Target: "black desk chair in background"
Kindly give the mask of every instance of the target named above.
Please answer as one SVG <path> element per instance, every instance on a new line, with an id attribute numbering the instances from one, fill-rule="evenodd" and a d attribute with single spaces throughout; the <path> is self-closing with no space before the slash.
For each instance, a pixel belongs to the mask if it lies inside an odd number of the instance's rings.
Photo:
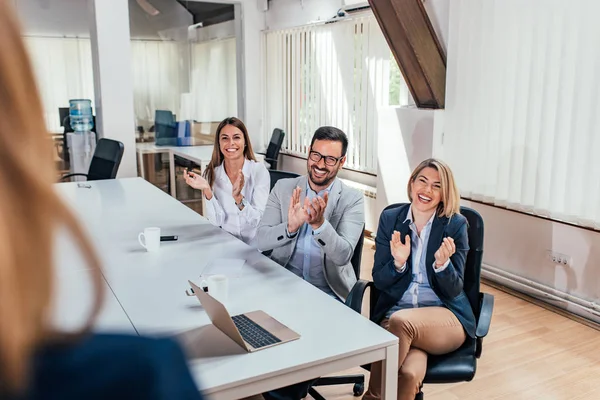
<path id="1" fill-rule="evenodd" d="M 121 142 L 109 139 L 101 138 L 97 144 L 87 174 L 79 173 L 69 174 L 61 177 L 60 182 L 76 176 L 86 176 L 88 181 L 110 179 L 114 179 L 116 176 L 121 162 L 124 151 L 124 146 Z"/>
<path id="2" fill-rule="evenodd" d="M 274 128 L 271 139 L 267 148 L 266 153 L 257 153 L 260 154 L 265 155 L 265 161 L 270 165 L 270 169 L 277 170 L 278 159 L 279 153 L 285 136 L 285 132 L 278 128 Z"/>
<path id="3" fill-rule="evenodd" d="M 298 177 L 300 175 L 299 174 L 291 172 L 275 170 L 276 169 L 271 169 L 269 170 L 270 178 L 270 190 L 272 190 L 276 183 L 279 179 L 292 178 Z"/>
<path id="4" fill-rule="evenodd" d="M 483 219 L 477 211 L 466 207 L 461 207 L 461 214 L 467 218 L 468 224 L 469 251 L 467 255 L 464 278 L 464 291 L 468 298 L 477 320 L 476 333 L 476 339 L 467 338 L 464 344 L 454 352 L 440 356 L 429 355 L 426 374 L 423 384 L 444 383 L 452 383 L 470 381 L 474 378 L 478 359 L 481 355 L 483 338 L 487 335 L 491 321 L 494 299 L 492 295 L 480 292 L 481 265 L 483 257 L 484 227 Z M 379 297 L 379 292 L 371 281 L 359 280 L 352 290 L 346 301 L 347 305 L 357 312 L 361 312 L 363 300 L 366 289 L 370 287 L 370 300 L 371 312 Z M 338 380 L 336 384 L 354 384 L 354 396 L 361 396 L 361 383 L 356 381 L 356 376 L 326 378 Z M 423 391 L 416 395 L 416 400 L 423 400 Z M 403 204 L 395 204 L 388 206 L 385 210 L 398 207 Z M 311 393 L 316 400 L 322 400 L 322 396 L 316 397 Z M 371 365 L 367 365 L 362 368 L 369 369 Z M 364 375 L 363 377 L 362 389 L 364 390 Z"/>

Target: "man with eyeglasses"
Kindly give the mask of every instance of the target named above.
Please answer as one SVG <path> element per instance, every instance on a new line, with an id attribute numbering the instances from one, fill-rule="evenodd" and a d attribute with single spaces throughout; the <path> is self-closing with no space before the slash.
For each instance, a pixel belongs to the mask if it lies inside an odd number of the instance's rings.
<path id="1" fill-rule="evenodd" d="M 312 138 L 307 161 L 307 174 L 297 178 L 281 179 L 276 183 L 271 192 L 257 232 L 257 246 L 262 251 L 272 250 L 270 257 L 275 261 L 305 280 L 336 299 L 344 301 L 357 280 L 350 261 L 355 247 L 362 234 L 364 227 L 364 205 L 363 196 L 358 190 L 350 188 L 337 178 L 337 173 L 345 164 L 348 141 L 344 132 L 334 127 L 325 126 L 317 129 Z M 264 394 L 265 399 L 299 399 L 305 397 L 311 382 L 305 382 Z"/>

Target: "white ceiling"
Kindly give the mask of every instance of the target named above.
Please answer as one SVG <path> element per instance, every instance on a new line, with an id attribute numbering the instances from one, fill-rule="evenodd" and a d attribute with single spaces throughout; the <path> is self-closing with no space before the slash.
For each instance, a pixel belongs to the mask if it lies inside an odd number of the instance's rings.
<path id="1" fill-rule="evenodd" d="M 38 36 L 68 36 L 89 37 L 90 17 L 88 9 L 89 0 L 14 0 L 18 15 L 21 21 L 25 35 Z M 164 37 L 164 32 L 178 28 L 186 28 L 193 23 L 193 18 L 187 10 L 174 0 L 151 0 L 151 4 L 161 12 L 154 18 L 142 10 L 135 0 L 128 0 L 130 12 L 130 28 L 132 38 L 143 38 L 156 39 Z"/>

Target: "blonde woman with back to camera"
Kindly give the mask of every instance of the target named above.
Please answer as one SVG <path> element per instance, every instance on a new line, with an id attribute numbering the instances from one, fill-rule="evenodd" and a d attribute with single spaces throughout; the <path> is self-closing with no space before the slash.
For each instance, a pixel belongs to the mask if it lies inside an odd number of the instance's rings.
<path id="1" fill-rule="evenodd" d="M 101 306 L 104 293 L 98 258 L 77 220 L 53 190 L 52 184 L 57 177 L 52 154 L 52 143 L 45 127 L 42 108 L 31 67 L 10 0 L 0 0 L 0 153 L 0 279 L 0 399 L 107 399 L 112 398 L 177 399 L 201 399 L 200 395 L 188 370 L 183 353 L 174 341 L 167 339 L 154 339 L 114 334 L 91 334 L 92 326 Z M 51 325 L 50 311 L 55 297 L 53 250 L 57 231 L 65 229 L 78 246 L 88 264 L 93 286 L 93 307 L 87 321 L 78 333 L 62 333 Z"/>
<path id="2" fill-rule="evenodd" d="M 371 319 L 399 337 L 398 400 L 413 400 L 419 391 L 426 372 L 428 354 L 446 354 L 459 348 L 468 336 L 475 337 L 475 317 L 463 288 L 465 262 L 468 251 L 467 220 L 460 213 L 460 197 L 450 168 L 439 159 L 427 159 L 418 165 L 410 176 L 407 188 L 410 204 L 386 210 L 381 214 L 376 239 L 376 250 L 373 271 L 373 282 L 381 294 L 373 310 Z M 381 398 L 381 364 L 372 364 L 369 388 L 363 399 L 369 400 Z"/>

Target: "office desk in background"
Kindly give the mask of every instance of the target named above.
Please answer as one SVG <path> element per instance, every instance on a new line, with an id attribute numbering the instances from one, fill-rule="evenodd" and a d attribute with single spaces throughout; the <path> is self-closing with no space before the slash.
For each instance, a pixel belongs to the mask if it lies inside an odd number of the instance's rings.
<path id="1" fill-rule="evenodd" d="M 204 218 L 141 178 L 89 182 L 91 189 L 78 188 L 76 183 L 57 184 L 56 189 L 84 223 L 99 249 L 104 267 L 103 274 L 114 298 L 121 306 L 128 319 L 111 310 L 110 316 L 98 321 L 98 329 L 115 328 L 115 323 L 125 331 L 130 331 L 132 326 L 140 335 L 175 336 L 185 346 L 192 374 L 202 391 L 212 399 L 237 399 L 383 359 L 386 366 L 385 399 L 396 398 L 398 355 L 398 338 L 322 292 L 227 233 L 211 224 Z M 218 259 L 246 259 L 238 278 L 230 278 L 229 300 L 225 303 L 232 315 L 255 310 L 263 310 L 302 335 L 299 340 L 249 354 L 213 326 L 196 298 L 185 296 L 188 279 L 200 283 L 202 270 Z M 158 253 L 146 253 L 137 242 L 138 233 L 148 226 L 159 226 L 163 235 L 179 235 L 177 242 L 163 242 Z M 58 262 L 65 273 L 80 271 L 80 258 L 67 251 L 59 251 Z M 82 294 L 63 294 L 61 298 L 72 299 Z M 61 301 L 66 313 L 71 309 Z M 72 290 L 69 284 L 64 290 Z"/>
<path id="2" fill-rule="evenodd" d="M 153 143 L 136 143 L 136 150 L 140 171 L 140 176 L 144 179 L 152 181 L 148 176 L 148 172 L 145 170 L 143 156 L 145 154 L 168 154 L 169 160 L 169 173 L 170 193 L 172 197 L 177 198 L 175 163 L 175 155 L 200 165 L 201 170 L 204 171 L 211 159 L 213 150 L 213 145 L 191 146 L 158 146 Z M 264 156 L 259 154 L 255 154 L 257 161 L 264 161 Z M 202 209 L 205 210 L 204 199 Z"/>

